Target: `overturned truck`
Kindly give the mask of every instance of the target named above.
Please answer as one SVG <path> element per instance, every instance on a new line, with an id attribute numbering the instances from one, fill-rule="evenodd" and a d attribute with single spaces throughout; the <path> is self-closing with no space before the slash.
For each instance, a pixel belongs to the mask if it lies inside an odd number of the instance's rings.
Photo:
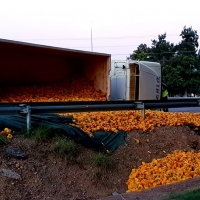
<path id="1" fill-rule="evenodd" d="M 0 102 L 7 103 L 15 102 L 24 105 L 29 102 L 57 102 L 80 101 L 99 101 L 122 100 L 151 100 L 160 99 L 161 69 L 159 63 L 133 61 L 129 60 L 125 61 L 111 61 L 111 55 L 105 54 L 81 51 L 67 49 L 27 43 L 0 39 Z M 42 124 L 48 127 L 59 129 L 63 132 L 89 147 L 108 152 L 113 152 L 124 140 L 127 132 L 120 130 L 117 135 L 113 130 L 105 133 L 105 129 L 94 132 L 92 137 L 81 129 L 72 125 L 73 121 L 72 117 L 65 117 L 57 115 L 32 115 L 31 125 L 36 127 Z M 23 115 L 18 116 L 0 116 L 0 128 L 9 127 L 10 129 L 19 131 L 26 127 L 27 120 L 27 128 L 29 131 L 30 119 L 29 112 L 25 110 L 27 117 Z"/>
<path id="2" fill-rule="evenodd" d="M 54 102 L 77 101 L 96 101 L 119 100 L 159 100 L 161 91 L 161 67 L 159 63 L 152 62 L 136 61 L 126 60 L 128 61 L 111 61 L 111 54 L 106 54 L 82 51 L 41 45 L 27 43 L 15 41 L 0 39 L 0 102 Z"/>

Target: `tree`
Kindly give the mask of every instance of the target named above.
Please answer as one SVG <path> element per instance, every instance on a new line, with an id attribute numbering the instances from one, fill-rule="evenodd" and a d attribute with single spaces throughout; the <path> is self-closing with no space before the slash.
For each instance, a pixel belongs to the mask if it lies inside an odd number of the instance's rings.
<path id="1" fill-rule="evenodd" d="M 183 71 L 184 73 L 184 69 L 183 67 L 179 65 L 175 68 L 170 65 L 164 65 L 162 68 L 162 82 L 166 83 L 168 86 L 168 91 L 170 96 L 173 96 L 177 94 L 182 94 L 184 93 L 186 84 L 183 77 L 182 76 Z"/>
<path id="2" fill-rule="evenodd" d="M 192 27 L 186 28 L 186 26 L 185 25 L 180 35 L 182 37 L 182 41 L 175 47 L 178 54 L 185 55 L 191 55 L 196 56 L 197 49 L 199 45 L 198 42 L 199 37 L 196 30 L 193 30 Z"/>
<path id="3" fill-rule="evenodd" d="M 178 94 L 182 94 L 182 95 L 186 92 L 184 91 L 191 92 L 196 94 L 199 92 L 197 92 L 200 86 L 200 74 L 198 70 L 197 71 L 195 65 L 196 61 L 195 57 L 194 57 L 190 55 L 186 56 L 187 55 L 179 55 L 170 60 L 170 64 L 165 66 L 166 65 L 162 66 L 162 76 L 163 82 L 165 82 L 169 87 L 169 91 L 171 95 Z"/>
<path id="4" fill-rule="evenodd" d="M 132 52 L 134 53 L 130 55 L 130 58 L 133 60 L 148 60 L 148 55 L 150 51 L 150 50 L 149 46 L 148 48 L 146 44 L 141 44 L 136 48 L 138 49 Z"/>
<path id="5" fill-rule="evenodd" d="M 159 35 L 158 36 L 158 41 L 154 39 L 155 40 L 151 40 L 152 42 L 152 44 L 151 49 L 149 46 L 148 48 L 146 44 L 141 44 L 136 48 L 138 49 L 132 52 L 134 53 L 130 55 L 130 58 L 134 60 L 138 60 L 153 61 L 163 63 L 169 61 L 172 56 L 173 56 L 175 52 L 174 48 L 174 44 L 166 41 L 166 33 L 163 34 Z"/>
<path id="6" fill-rule="evenodd" d="M 180 77 L 184 80 L 184 85 L 181 80 L 181 85 L 178 86 L 170 79 L 169 83 L 173 89 L 174 90 L 179 90 L 179 93 L 185 92 L 185 93 L 189 92 L 193 92 L 197 93 L 198 90 L 199 92 L 200 84 L 200 76 L 199 69 L 200 69 L 198 57 L 196 51 L 197 53 L 198 43 L 198 38 L 197 31 L 191 29 L 193 28 L 186 28 L 185 25 L 180 35 L 182 37 L 182 41 L 177 45 L 175 47 L 177 55 L 172 58 L 169 63 L 172 72 L 176 71 Z M 166 73 L 170 73 L 164 70 L 162 71 L 163 79 L 167 79 L 167 77 L 169 78 Z M 170 75 L 173 77 L 173 74 Z"/>
<path id="7" fill-rule="evenodd" d="M 158 41 L 154 39 L 153 41 L 152 39 L 152 46 L 151 50 L 153 57 L 154 55 L 154 60 L 161 63 L 165 63 L 165 62 L 170 60 L 173 56 L 175 52 L 174 45 L 175 44 L 166 41 L 166 33 L 163 34 L 159 35 L 158 36 Z"/>
<path id="8" fill-rule="evenodd" d="M 196 94 L 200 92 L 200 50 L 197 55 L 197 49 L 199 45 L 198 42 L 199 37 L 196 30 L 193 30 L 192 27 L 186 28 L 185 25 L 180 34 L 182 40 L 176 45 L 167 41 L 166 40 L 166 33 L 158 35 L 158 40 L 151 40 L 152 44 L 150 48 L 145 44 L 140 44 L 136 50 L 130 56 L 131 59 L 138 60 L 146 60 L 153 61 L 161 63 L 162 69 L 162 81 L 168 85 L 169 89 L 169 93 L 172 95 L 179 94 L 183 94 L 186 92 L 194 93 Z"/>

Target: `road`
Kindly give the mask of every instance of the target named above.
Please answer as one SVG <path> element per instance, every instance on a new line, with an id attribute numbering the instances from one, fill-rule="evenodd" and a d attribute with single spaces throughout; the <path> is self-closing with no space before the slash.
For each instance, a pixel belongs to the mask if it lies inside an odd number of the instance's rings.
<path id="1" fill-rule="evenodd" d="M 169 112 L 187 112 L 200 113 L 200 107 L 184 107 L 180 108 L 169 108 Z"/>
<path id="2" fill-rule="evenodd" d="M 179 108 L 169 108 L 169 112 L 187 112 L 200 113 L 200 107 L 183 107 Z M 200 97 L 168 97 L 168 99 L 172 100 L 181 99 L 179 100 L 184 99 L 195 99 L 199 100 L 198 99 L 200 100 Z"/>

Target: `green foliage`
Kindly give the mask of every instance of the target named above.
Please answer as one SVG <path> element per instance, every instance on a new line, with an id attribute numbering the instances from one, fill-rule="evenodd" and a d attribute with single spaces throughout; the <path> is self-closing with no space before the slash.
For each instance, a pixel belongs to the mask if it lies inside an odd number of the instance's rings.
<path id="1" fill-rule="evenodd" d="M 193 91 L 197 94 L 198 89 L 200 86 L 200 74 L 198 69 L 197 68 L 196 63 L 196 59 L 191 55 L 179 55 L 173 58 L 172 58 L 169 64 L 162 67 L 162 69 L 163 81 L 169 86 L 169 90 L 170 94 L 176 94 L 180 93 L 185 94 L 183 93 L 187 90 L 189 92 Z"/>
<path id="2" fill-rule="evenodd" d="M 191 55 L 195 57 L 196 57 L 196 52 L 199 45 L 198 42 L 199 36 L 197 35 L 197 31 L 193 30 L 192 27 L 186 28 L 186 26 L 185 25 L 180 35 L 182 38 L 182 40 L 176 47 L 178 54 L 187 55 Z"/>
<path id="3" fill-rule="evenodd" d="M 140 44 L 137 48 L 130 56 L 131 59 L 136 60 L 153 61 L 160 62 L 160 63 L 168 61 L 174 54 L 175 53 L 174 44 L 166 41 L 166 32 L 165 34 L 159 35 L 158 36 L 158 41 L 154 39 L 155 40 L 150 40 L 152 41 L 152 45 L 151 48 L 147 47 L 147 45 L 145 44 Z"/>
<path id="4" fill-rule="evenodd" d="M 162 67 L 162 81 L 168 85 L 169 95 L 174 95 L 179 94 L 183 95 L 186 92 L 197 94 L 200 94 L 200 56 L 197 55 L 197 49 L 199 45 L 198 42 L 199 37 L 196 31 L 191 28 L 193 27 L 186 28 L 185 25 L 180 34 L 182 40 L 176 45 L 167 41 L 166 40 L 166 33 L 158 35 L 158 40 L 155 39 L 151 40 L 152 44 L 151 48 L 144 44 L 140 44 L 136 50 L 130 56 L 131 59 L 136 60 L 144 60 L 153 61 L 161 63 Z"/>
<path id="5" fill-rule="evenodd" d="M 176 56 L 172 57 L 169 63 L 170 67 L 167 67 L 163 66 L 162 74 L 163 78 L 165 81 L 170 87 L 170 93 L 173 94 L 184 93 L 185 91 L 190 92 L 197 94 L 199 93 L 200 83 L 200 71 L 198 56 L 197 58 L 196 52 L 198 45 L 198 40 L 199 36 L 197 35 L 197 31 L 193 30 L 191 27 L 189 28 L 184 27 L 180 35 L 182 37 L 182 41 L 175 47 L 177 53 Z M 176 80 L 173 79 L 178 79 Z"/>
<path id="6" fill-rule="evenodd" d="M 55 144 L 53 148 L 54 153 L 55 151 L 56 156 L 57 156 L 62 159 L 65 160 L 73 161 L 77 157 L 78 149 L 78 145 L 72 140 L 65 138 L 57 137 L 59 138 L 56 138 Z"/>
<path id="7" fill-rule="evenodd" d="M 158 62 L 163 63 L 169 60 L 173 57 L 174 53 L 175 53 L 174 44 L 166 41 L 166 33 L 159 35 L 158 36 L 158 41 L 154 39 L 153 41 L 152 39 L 152 46 L 151 50 L 153 57 L 154 55 L 154 60 Z"/>
<path id="8" fill-rule="evenodd" d="M 184 78 L 183 80 L 182 73 L 184 72 L 184 68 L 180 66 L 178 66 L 175 68 L 169 65 L 164 65 L 162 69 L 163 77 L 163 82 L 167 84 L 168 86 L 168 90 L 170 93 L 170 95 L 174 95 L 179 93 L 184 94 L 186 84 Z"/>
<path id="9" fill-rule="evenodd" d="M 149 49 L 146 44 L 140 44 L 137 49 L 137 50 L 134 51 L 133 54 L 130 55 L 130 58 L 133 60 L 148 60 L 149 55 L 150 51 L 150 47 Z"/>
<path id="10" fill-rule="evenodd" d="M 195 200 L 200 199 L 200 189 L 196 189 L 196 190 L 185 192 L 184 192 L 180 194 L 173 194 L 169 196 L 170 197 L 163 199 L 166 200 Z"/>

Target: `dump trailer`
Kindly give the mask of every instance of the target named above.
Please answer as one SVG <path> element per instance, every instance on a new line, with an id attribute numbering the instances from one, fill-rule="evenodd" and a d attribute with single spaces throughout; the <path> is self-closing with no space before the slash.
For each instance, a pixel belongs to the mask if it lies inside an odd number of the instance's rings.
<path id="1" fill-rule="evenodd" d="M 69 101 L 97 101 L 120 100 L 160 100 L 161 82 L 161 68 L 159 63 L 129 60 L 123 61 L 111 61 L 111 55 L 99 53 L 75 50 L 28 43 L 10 40 L 0 39 L 0 102 L 53 102 L 58 101 L 62 102 Z"/>
<path id="2" fill-rule="evenodd" d="M 111 85 L 110 94 L 110 100 L 160 100 L 161 96 L 161 67 L 160 63 L 154 62 L 153 62 L 130 60 L 129 59 L 125 61 L 112 61 L 111 63 L 110 80 L 110 87 Z"/>
<path id="3" fill-rule="evenodd" d="M 103 95 L 103 100 L 107 100 L 110 95 L 110 82 L 109 77 L 111 58 L 110 54 L 106 54 L 83 51 L 47 46 L 2 39 L 0 39 L 0 101 L 6 102 L 13 101 L 68 101 L 85 100 L 91 100 L 93 96 Z M 68 99 L 67 96 L 75 96 L 77 97 Z M 88 94 L 90 98 L 86 99 L 87 91 L 90 94 Z M 79 83 L 78 80 L 82 80 Z M 99 100 L 98 98 L 93 100 Z"/>

